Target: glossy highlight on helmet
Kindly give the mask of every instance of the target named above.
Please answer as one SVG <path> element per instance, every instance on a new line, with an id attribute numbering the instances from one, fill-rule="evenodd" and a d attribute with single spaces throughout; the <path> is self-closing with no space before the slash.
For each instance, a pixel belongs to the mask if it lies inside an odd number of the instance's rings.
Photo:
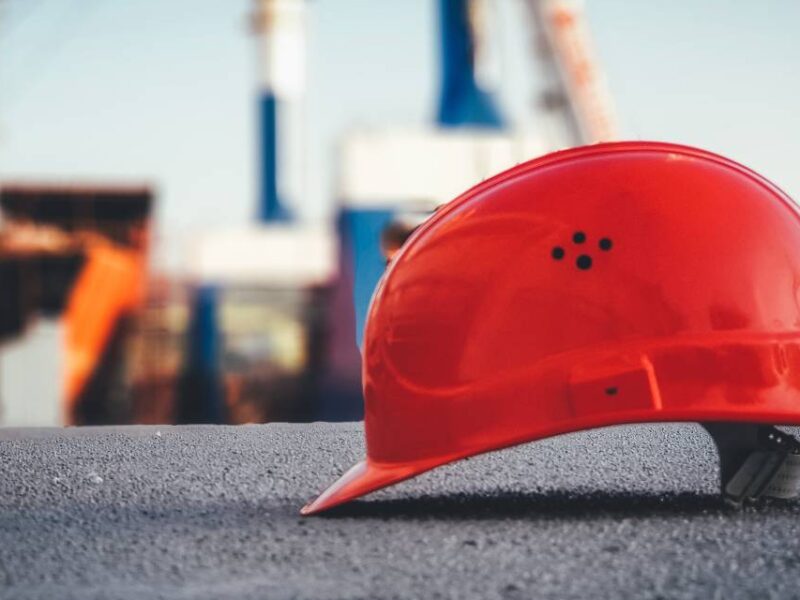
<path id="1" fill-rule="evenodd" d="M 774 185 L 742 165 L 703 150 L 661 142 L 625 142 L 594 145 L 558 152 L 524 163 L 472 188 L 428 219 L 396 254 L 378 286 L 370 308 L 365 335 L 363 372 L 367 456 L 302 511 L 310 515 L 460 458 L 568 432 L 622 423 L 677 421 L 800 424 L 800 218 L 792 201 Z"/>

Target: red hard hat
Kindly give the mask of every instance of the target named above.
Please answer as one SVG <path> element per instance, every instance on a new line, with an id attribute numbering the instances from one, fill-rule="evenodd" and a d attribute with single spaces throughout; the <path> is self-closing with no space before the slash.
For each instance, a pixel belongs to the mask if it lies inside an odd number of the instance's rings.
<path id="1" fill-rule="evenodd" d="M 620 423 L 691 421 L 704 422 L 721 452 L 723 492 L 738 501 L 765 494 L 787 498 L 800 468 L 797 441 L 767 424 L 800 424 L 800 219 L 791 199 L 764 178 L 731 160 L 697 149 L 664 143 L 623 141 L 562 151 L 522 164 L 474 187 L 436 213 L 417 230 L 392 261 L 374 295 L 365 332 L 363 375 L 367 456 L 302 511 L 307 514 L 318 512 L 464 457 L 559 434 Z"/>

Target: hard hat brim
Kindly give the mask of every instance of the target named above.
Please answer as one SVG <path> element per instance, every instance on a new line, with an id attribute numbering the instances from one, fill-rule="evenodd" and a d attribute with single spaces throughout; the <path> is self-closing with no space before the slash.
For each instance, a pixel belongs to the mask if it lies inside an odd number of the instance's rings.
<path id="1" fill-rule="evenodd" d="M 310 515 L 324 511 L 372 492 L 415 476 L 434 467 L 438 464 L 382 464 L 365 459 L 353 466 L 314 500 L 305 505 L 301 510 L 301 515 Z"/>

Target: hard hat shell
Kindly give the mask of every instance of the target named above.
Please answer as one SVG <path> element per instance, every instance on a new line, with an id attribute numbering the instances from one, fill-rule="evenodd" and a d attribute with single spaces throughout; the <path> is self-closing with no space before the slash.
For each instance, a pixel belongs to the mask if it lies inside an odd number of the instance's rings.
<path id="1" fill-rule="evenodd" d="M 733 421 L 800 425 L 800 220 L 791 199 L 764 178 L 729 159 L 694 148 L 658 142 L 622 142 L 588 146 L 554 153 L 520 165 L 474 187 L 444 207 L 419 228 L 392 261 L 373 295 L 365 335 L 363 372 L 367 456 L 302 511 L 313 514 L 459 458 L 563 433 L 614 424 L 659 421 Z"/>

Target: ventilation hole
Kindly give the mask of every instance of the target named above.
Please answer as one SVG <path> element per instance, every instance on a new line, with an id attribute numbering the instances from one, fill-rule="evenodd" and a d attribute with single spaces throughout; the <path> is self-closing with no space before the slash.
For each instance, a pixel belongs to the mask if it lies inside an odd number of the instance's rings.
<path id="1" fill-rule="evenodd" d="M 561 260 L 565 256 L 565 252 L 563 248 L 559 247 L 554 247 L 552 250 L 551 254 L 553 258 L 557 260 Z"/>
<path id="2" fill-rule="evenodd" d="M 592 265 L 592 260 L 590 256 L 586 255 L 580 255 L 576 261 L 576 266 L 580 269 L 584 270 L 588 270 Z"/>
<path id="3" fill-rule="evenodd" d="M 612 240 L 609 238 L 602 238 L 599 242 L 599 248 L 604 251 L 607 251 L 611 249 L 613 245 Z"/>
<path id="4" fill-rule="evenodd" d="M 615 395 L 619 392 L 617 387 L 609 387 L 605 389 L 605 394 L 611 396 Z"/>
<path id="5" fill-rule="evenodd" d="M 586 234 L 583 232 L 578 231 L 573 234 L 573 242 L 577 244 L 581 244 L 585 242 L 586 240 Z"/>

